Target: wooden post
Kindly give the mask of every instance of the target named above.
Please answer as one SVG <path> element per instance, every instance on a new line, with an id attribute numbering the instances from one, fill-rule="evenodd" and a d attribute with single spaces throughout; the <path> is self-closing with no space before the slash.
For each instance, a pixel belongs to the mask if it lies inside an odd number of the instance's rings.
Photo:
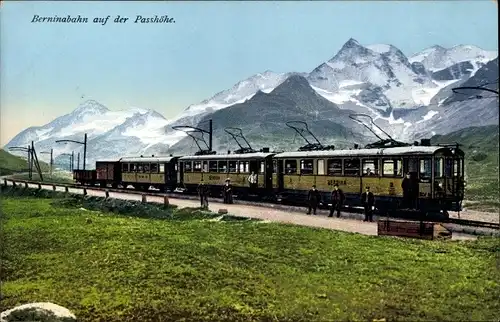
<path id="1" fill-rule="evenodd" d="M 169 200 L 167 196 L 164 196 L 164 207 L 168 207 L 169 205 Z"/>
<path id="2" fill-rule="evenodd" d="M 42 188 L 41 184 L 39 182 L 38 184 L 38 190 L 41 190 Z"/>
<path id="3" fill-rule="evenodd" d="M 7 186 L 7 179 L 4 179 L 4 186 Z"/>
<path id="4" fill-rule="evenodd" d="M 83 195 L 86 196 L 87 194 L 87 190 L 85 187 L 83 190 Z"/>
<path id="5" fill-rule="evenodd" d="M 13 187 L 16 187 L 16 182 L 14 181 L 12 181 L 13 185 Z"/>
<path id="6" fill-rule="evenodd" d="M 28 187 L 28 183 L 26 182 L 24 183 L 26 190 Z"/>
<path id="7" fill-rule="evenodd" d="M 69 191 L 69 189 L 66 185 L 65 187 L 65 192 L 68 193 Z"/>
<path id="8" fill-rule="evenodd" d="M 146 203 L 147 202 L 147 198 L 145 194 L 143 194 L 142 197 L 142 203 Z"/>
<path id="9" fill-rule="evenodd" d="M 105 192 L 105 198 L 108 199 L 109 197 L 109 192 L 107 189 Z"/>
<path id="10" fill-rule="evenodd" d="M 51 186 L 53 187 L 53 191 L 56 191 L 56 185 Z"/>

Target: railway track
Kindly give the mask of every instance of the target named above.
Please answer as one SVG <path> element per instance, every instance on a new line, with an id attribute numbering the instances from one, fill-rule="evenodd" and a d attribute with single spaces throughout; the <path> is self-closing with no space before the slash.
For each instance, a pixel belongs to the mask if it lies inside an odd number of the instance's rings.
<path id="1" fill-rule="evenodd" d="M 8 187 L 8 182 L 11 182 L 13 186 L 22 185 L 26 187 L 29 185 L 38 185 L 39 189 L 42 186 L 51 186 L 54 191 L 57 187 L 64 188 L 67 192 L 69 188 L 74 189 L 84 190 L 84 195 L 86 190 L 121 193 L 140 195 L 142 196 L 163 197 L 177 199 L 198 200 L 197 196 L 178 193 L 163 193 L 151 191 L 146 192 L 130 189 L 108 188 L 110 187 L 85 186 L 74 184 L 68 184 L 44 182 L 29 180 L 21 180 L 4 177 L 3 180 L 3 185 Z M 447 224 L 453 224 L 462 226 L 500 230 L 500 224 L 498 223 L 471 220 L 455 218 L 448 218 L 440 221 L 436 220 L 429 220 L 427 219 L 424 221 Z M 266 202 L 256 202 L 245 200 L 241 200 L 235 199 L 233 203 L 237 204 L 261 207 L 285 210 L 303 211 L 304 207 L 277 204 Z M 359 213 L 359 209 L 353 208 L 343 209 L 344 212 Z M 208 198 L 214 201 L 221 201 L 221 198 Z M 394 218 L 399 218 L 395 216 Z"/>

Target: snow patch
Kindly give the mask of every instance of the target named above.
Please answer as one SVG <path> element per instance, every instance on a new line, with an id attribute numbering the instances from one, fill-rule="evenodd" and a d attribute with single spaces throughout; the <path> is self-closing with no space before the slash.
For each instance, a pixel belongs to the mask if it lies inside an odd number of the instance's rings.
<path id="1" fill-rule="evenodd" d="M 438 112 L 433 110 L 429 110 L 431 111 L 428 111 L 426 115 L 423 116 L 422 120 L 420 120 L 416 122 L 418 124 L 429 120 L 435 115 L 440 113 Z"/>
<path id="2" fill-rule="evenodd" d="M 381 54 L 383 53 L 390 52 L 391 50 L 391 46 L 386 44 L 372 44 L 365 47 L 373 51 Z"/>

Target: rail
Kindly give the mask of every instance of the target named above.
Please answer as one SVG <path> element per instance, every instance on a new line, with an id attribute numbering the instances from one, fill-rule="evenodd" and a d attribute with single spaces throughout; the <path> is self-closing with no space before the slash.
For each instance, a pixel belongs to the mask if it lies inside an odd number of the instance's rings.
<path id="1" fill-rule="evenodd" d="M 8 186 L 7 182 L 11 182 L 14 187 L 20 184 L 28 188 L 28 185 L 38 185 L 38 189 L 40 189 L 44 186 L 51 186 L 55 192 L 57 187 L 65 188 L 66 193 L 71 189 L 83 190 L 83 195 L 87 195 L 87 190 L 100 191 L 104 191 L 107 198 L 110 192 L 140 195 L 142 196 L 142 201 L 147 203 L 147 197 L 161 197 L 168 203 L 168 198 L 190 200 L 198 200 L 197 196 L 168 193 L 153 192 L 151 191 L 147 192 L 128 189 L 122 189 L 105 187 L 88 186 L 84 186 L 77 184 L 73 184 L 45 182 L 29 180 L 23 180 L 8 178 L 3 178 L 3 182 L 4 186 Z M 424 221 L 447 224 L 456 224 L 454 225 L 500 230 L 500 223 L 496 223 L 470 220 L 454 218 L 449 218 L 441 221 L 433 220 L 426 220 Z M 305 207 L 288 206 L 262 202 L 254 202 L 242 200 L 234 200 L 233 202 L 237 204 L 268 208 L 287 210 L 296 210 L 303 211 Z M 222 201 L 222 198 L 214 198 L 212 197 L 208 200 L 215 201 Z"/>

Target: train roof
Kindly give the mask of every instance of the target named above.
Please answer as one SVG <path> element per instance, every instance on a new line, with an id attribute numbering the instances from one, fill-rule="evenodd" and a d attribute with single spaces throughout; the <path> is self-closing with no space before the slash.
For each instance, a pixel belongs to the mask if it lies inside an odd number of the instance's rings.
<path id="1" fill-rule="evenodd" d="M 110 163 L 119 162 L 120 159 L 99 159 L 101 160 L 96 160 L 96 163 Z"/>
<path id="2" fill-rule="evenodd" d="M 169 162 L 174 159 L 179 157 L 171 156 L 160 156 L 158 157 L 124 157 L 119 160 L 119 162 L 123 162 L 148 163 L 160 163 Z"/>
<path id="3" fill-rule="evenodd" d="M 373 149 L 364 149 L 342 150 L 316 151 L 306 151 L 286 152 L 280 153 L 274 156 L 276 158 L 292 158 L 315 157 L 346 157 L 381 156 L 383 155 L 388 156 L 411 155 L 432 155 L 440 150 L 450 150 L 449 148 L 441 146 L 409 146 L 407 147 L 397 147 Z"/>
<path id="4" fill-rule="evenodd" d="M 274 153 L 254 152 L 256 153 L 229 154 L 220 154 L 208 155 L 190 156 L 186 156 L 179 158 L 180 161 L 197 160 L 229 160 L 234 159 L 238 160 L 251 159 L 263 159 L 267 157 L 276 154 Z"/>

